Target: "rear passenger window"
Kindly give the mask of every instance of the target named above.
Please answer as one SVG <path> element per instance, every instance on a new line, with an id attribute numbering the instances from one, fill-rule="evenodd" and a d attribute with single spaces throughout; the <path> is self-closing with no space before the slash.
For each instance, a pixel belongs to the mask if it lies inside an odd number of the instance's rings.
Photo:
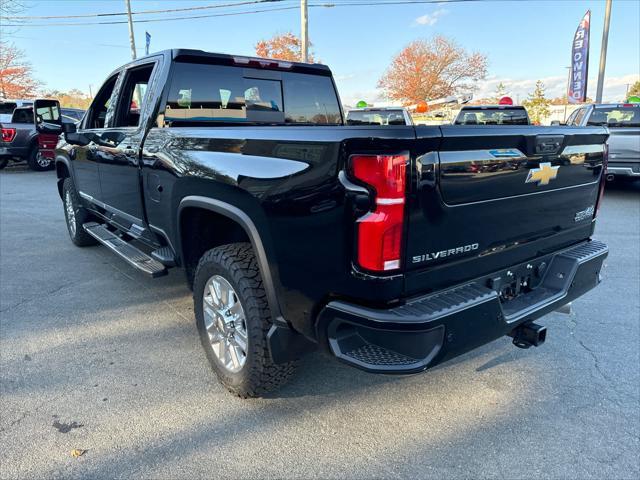
<path id="1" fill-rule="evenodd" d="M 585 108 L 580 108 L 577 112 L 572 124 L 575 125 L 580 125 L 580 124 L 582 121 L 585 114 L 586 110 Z"/>
<path id="2" fill-rule="evenodd" d="M 330 77 L 292 73 L 284 73 L 285 110 L 287 123 L 336 124 L 341 124 L 341 115 L 334 87 Z"/>
<path id="3" fill-rule="evenodd" d="M 139 125 L 144 101 L 145 103 L 148 83 L 153 72 L 154 64 L 151 64 L 133 68 L 128 71 L 124 84 L 120 94 L 120 103 L 114 127 L 135 127 Z"/>
<path id="4" fill-rule="evenodd" d="M 242 68 L 183 63 L 176 63 L 165 111 L 165 121 L 170 123 L 191 122 L 252 122 L 281 123 L 284 118 L 282 103 L 282 88 L 280 80 L 248 78 L 244 77 Z"/>
<path id="5" fill-rule="evenodd" d="M 336 96 L 330 78 L 284 72 L 251 69 L 227 66 L 185 63 L 175 63 L 164 118 L 167 125 L 178 126 L 185 123 L 239 123 L 244 122 L 270 124 L 297 123 L 339 123 L 341 118 Z"/>

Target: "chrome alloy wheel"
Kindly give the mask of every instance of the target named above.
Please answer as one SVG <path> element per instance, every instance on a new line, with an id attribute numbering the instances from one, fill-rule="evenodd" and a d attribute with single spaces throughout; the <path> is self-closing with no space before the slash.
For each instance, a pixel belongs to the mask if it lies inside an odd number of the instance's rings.
<path id="1" fill-rule="evenodd" d="M 203 304 L 204 323 L 213 352 L 222 366 L 230 372 L 235 373 L 241 370 L 245 364 L 248 350 L 248 339 L 245 314 L 239 298 L 234 289 L 228 281 L 219 275 L 213 275 L 206 283 L 204 287 Z"/>
<path id="2" fill-rule="evenodd" d="M 51 162 L 51 159 L 45 157 L 40 150 L 37 154 L 36 159 L 37 164 L 42 168 L 46 168 L 50 166 Z"/>
<path id="3" fill-rule="evenodd" d="M 75 212 L 71 195 L 71 193 L 68 189 L 65 195 L 65 208 L 67 216 L 67 221 L 72 237 L 75 237 L 76 229 Z"/>

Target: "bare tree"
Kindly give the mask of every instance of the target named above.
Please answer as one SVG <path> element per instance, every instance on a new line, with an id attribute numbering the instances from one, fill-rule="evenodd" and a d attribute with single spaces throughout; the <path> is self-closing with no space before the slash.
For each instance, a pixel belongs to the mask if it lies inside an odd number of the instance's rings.
<path id="1" fill-rule="evenodd" d="M 24 2 L 19 0 L 0 0 L 0 27 L 1 29 L 0 38 L 5 39 L 15 33 L 16 29 L 9 29 L 3 25 L 9 23 L 14 24 L 22 24 L 24 20 L 17 18 L 5 18 L 20 14 L 24 11 L 26 7 Z"/>

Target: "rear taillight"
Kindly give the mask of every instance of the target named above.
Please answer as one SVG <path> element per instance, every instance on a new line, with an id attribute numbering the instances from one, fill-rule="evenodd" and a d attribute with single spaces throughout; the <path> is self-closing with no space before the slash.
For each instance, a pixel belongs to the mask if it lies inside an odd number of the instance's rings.
<path id="1" fill-rule="evenodd" d="M 16 129 L 14 128 L 3 128 L 1 129 L 2 135 L 2 141 L 8 143 L 12 142 L 16 135 Z"/>
<path id="2" fill-rule="evenodd" d="M 375 190 L 375 208 L 357 221 L 357 263 L 364 269 L 378 272 L 394 270 L 401 267 L 401 252 L 404 224 L 404 208 L 406 192 L 406 171 L 409 158 L 407 153 L 397 155 L 355 155 L 350 158 L 351 173 L 355 178 Z"/>
<path id="3" fill-rule="evenodd" d="M 606 183 L 607 169 L 609 154 L 609 149 L 608 142 L 604 144 L 603 154 L 602 171 L 600 181 L 598 197 L 596 203 L 594 214 L 594 219 L 598 214 L 599 210 L 604 193 L 605 185 Z"/>

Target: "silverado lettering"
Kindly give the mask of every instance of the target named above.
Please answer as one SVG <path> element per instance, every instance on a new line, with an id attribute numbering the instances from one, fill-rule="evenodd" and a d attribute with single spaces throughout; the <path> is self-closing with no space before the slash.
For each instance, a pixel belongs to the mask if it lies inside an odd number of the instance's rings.
<path id="1" fill-rule="evenodd" d="M 429 253 L 413 257 L 412 259 L 413 263 L 417 263 L 427 261 L 435 260 L 440 258 L 464 253 L 479 249 L 479 243 L 475 243 L 468 245 L 441 251 Z"/>

